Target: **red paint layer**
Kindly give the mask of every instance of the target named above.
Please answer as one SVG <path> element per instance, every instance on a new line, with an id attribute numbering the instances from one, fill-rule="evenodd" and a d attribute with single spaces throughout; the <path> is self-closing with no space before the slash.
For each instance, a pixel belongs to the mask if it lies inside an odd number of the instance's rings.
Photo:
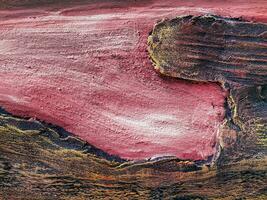
<path id="1" fill-rule="evenodd" d="M 147 56 L 146 47 L 146 42 L 148 34 L 156 21 L 167 16 L 171 17 L 183 14 L 215 13 L 236 16 L 242 16 L 245 12 L 249 18 L 255 15 L 257 19 L 266 19 L 262 3 L 245 3 L 233 4 L 207 3 L 205 1 L 181 3 L 184 1 L 162 2 L 155 1 L 150 4 L 140 5 L 133 7 L 111 7 L 109 3 L 85 5 L 55 11 L 51 8 L 34 10 L 0 11 L 1 20 L 0 25 L 0 102 L 7 110 L 19 115 L 34 116 L 46 121 L 62 126 L 97 147 L 107 152 L 128 159 L 143 159 L 155 156 L 172 155 L 185 159 L 204 159 L 215 153 L 215 146 L 218 129 L 224 117 L 224 110 L 223 106 L 225 95 L 217 84 L 197 84 L 176 80 L 161 79 L 154 71 Z"/>

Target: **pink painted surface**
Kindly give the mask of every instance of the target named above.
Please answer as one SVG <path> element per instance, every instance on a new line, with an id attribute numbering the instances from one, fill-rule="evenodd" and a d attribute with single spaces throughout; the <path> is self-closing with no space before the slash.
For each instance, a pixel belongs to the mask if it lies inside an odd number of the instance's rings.
<path id="1" fill-rule="evenodd" d="M 155 22 L 165 17 L 173 17 L 177 15 L 214 13 L 237 17 L 245 15 L 248 19 L 255 19 L 259 21 L 267 21 L 264 6 L 266 1 L 228 3 L 221 3 L 201 1 L 196 2 L 172 1 L 150 1 L 145 4 L 134 4 L 129 7 L 124 4 L 108 2 L 57 9 L 52 7 L 31 9 L 5 10 L 0 11 L 0 104 L 9 111 L 18 115 L 35 117 L 61 126 L 83 139 L 107 152 L 124 158 L 137 160 L 158 156 L 172 155 L 185 159 L 205 159 L 215 153 L 215 145 L 219 127 L 222 123 L 224 116 L 224 102 L 225 94 L 217 84 L 194 84 L 186 81 L 165 79 L 161 78 L 153 69 L 146 52 L 146 43 L 147 37 Z"/>

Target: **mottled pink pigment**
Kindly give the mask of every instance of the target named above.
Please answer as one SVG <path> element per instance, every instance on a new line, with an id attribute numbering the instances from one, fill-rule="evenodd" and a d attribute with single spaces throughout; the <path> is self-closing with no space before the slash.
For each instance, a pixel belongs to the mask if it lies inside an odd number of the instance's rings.
<path id="1" fill-rule="evenodd" d="M 224 102 L 225 94 L 217 84 L 195 84 L 185 81 L 162 78 L 153 69 L 146 51 L 146 43 L 148 35 L 156 21 L 166 17 L 173 17 L 177 15 L 214 13 L 237 17 L 245 15 L 249 18 L 253 16 L 258 20 L 266 20 L 266 10 L 263 5 L 265 1 L 246 3 L 239 2 L 235 3 L 198 1 L 151 1 L 145 4 L 128 4 L 110 2 L 104 3 L 94 3 L 72 7 L 57 9 L 51 7 L 35 9 L 4 10 L 0 11 L 0 104 L 9 111 L 17 115 L 35 117 L 59 125 L 95 146 L 111 154 L 117 155 L 123 158 L 136 160 L 159 156 L 172 155 L 184 159 L 205 159 L 215 153 L 215 145 L 219 127 L 222 123 L 224 116 Z"/>

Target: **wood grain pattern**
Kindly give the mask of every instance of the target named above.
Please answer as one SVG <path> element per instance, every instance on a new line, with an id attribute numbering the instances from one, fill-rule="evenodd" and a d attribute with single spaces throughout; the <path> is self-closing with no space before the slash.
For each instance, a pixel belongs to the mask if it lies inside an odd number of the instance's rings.
<path id="1" fill-rule="evenodd" d="M 199 81 L 214 81 L 222 83 L 227 82 L 235 82 L 245 85 L 262 85 L 267 83 L 267 25 L 262 23 L 256 23 L 244 22 L 239 19 L 231 19 L 208 15 L 206 16 L 193 16 L 179 17 L 159 23 L 154 27 L 152 34 L 149 40 L 149 47 L 150 55 L 154 62 L 157 70 L 164 74 L 169 76 Z"/>
<path id="2" fill-rule="evenodd" d="M 58 127 L 53 126 L 36 121 L 18 118 L 2 112 L 0 116 L 1 121 L 0 128 L 0 195 L 1 199 L 176 199 L 180 200 L 187 199 L 247 199 L 263 199 L 267 197 L 266 191 L 267 171 L 266 173 L 267 159 L 261 159 L 251 158 L 237 162 L 225 162 L 229 157 L 220 157 L 222 162 L 212 166 L 205 165 L 188 161 L 182 161 L 176 158 L 167 158 L 159 160 L 152 160 L 140 163 L 123 161 L 116 158 L 101 154 L 101 150 L 96 150 L 87 144 Z"/>
<path id="3" fill-rule="evenodd" d="M 245 147 L 250 147 L 250 150 L 246 149 L 248 155 L 250 151 L 255 157 L 257 154 L 266 156 L 267 113 L 267 95 L 266 91 L 267 77 L 267 64 L 266 60 L 267 50 L 267 42 L 266 37 L 267 25 L 262 23 L 245 22 L 239 19 L 224 18 L 216 16 L 207 15 L 203 16 L 185 16 L 163 21 L 156 24 L 148 40 L 150 56 L 156 70 L 165 75 L 175 77 L 196 81 L 210 81 L 220 83 L 223 88 L 228 91 L 228 110 L 226 126 L 236 131 L 242 141 L 237 142 L 241 149 Z M 256 146 L 259 144 L 261 150 Z"/>
<path id="4" fill-rule="evenodd" d="M 240 1 L 220 3 L 199 0 L 195 2 L 169 1 L 156 1 L 138 1 L 87 1 L 93 4 L 74 6 L 64 5 L 44 8 L 32 1 L 5 1 L 0 1 L 4 7 L 23 6 L 32 8 L 25 10 L 8 10 L 0 11 L 1 38 L 8 39 L 14 43 L 0 43 L 0 103 L 11 110 L 12 114 L 0 109 L 0 199 L 6 200 L 21 199 L 46 199 L 50 200 L 67 199 L 158 199 L 195 200 L 214 199 L 235 200 L 240 199 L 263 200 L 267 199 L 267 169 L 266 110 L 267 89 L 266 82 L 266 25 L 262 23 L 245 22 L 240 19 L 224 18 L 216 16 L 193 16 L 181 17 L 157 23 L 149 38 L 149 53 L 157 69 L 165 75 L 186 79 L 185 81 L 158 76 L 151 68 L 146 49 L 146 43 L 149 31 L 156 20 L 190 13 L 197 15 L 213 11 L 218 14 L 238 16 L 243 15 L 250 19 L 267 22 L 264 6 L 266 1 L 244 2 Z M 140 110 L 151 104 L 151 99 L 156 98 L 154 110 L 163 109 L 164 103 L 171 101 L 186 111 L 197 105 L 191 102 L 208 104 L 204 110 L 222 107 L 224 94 L 228 94 L 224 107 L 226 113 L 221 122 L 216 145 L 212 145 L 216 153 L 204 160 L 191 160 L 168 156 L 148 159 L 141 161 L 128 161 L 94 146 L 74 135 L 87 135 L 97 115 L 89 110 L 95 111 L 98 105 L 88 91 L 88 85 L 97 92 L 96 84 L 107 87 L 112 84 L 121 89 L 124 87 L 122 98 L 132 90 L 130 101 L 135 106 L 140 106 L 139 101 L 134 101 L 142 94 L 151 98 L 142 98 L 144 106 Z M 102 92 L 96 95 L 104 105 L 110 102 L 110 97 Z M 108 35 L 121 39 L 115 43 L 125 50 L 113 52 L 114 44 Z M 203 95 L 207 98 L 213 97 L 219 101 L 200 101 L 197 95 L 184 95 L 189 93 Z M 126 143 L 121 142 L 112 146 L 114 140 L 108 139 L 108 145 L 115 149 Z M 80 53 L 85 49 L 90 49 L 88 44 L 93 44 L 93 50 L 90 55 Z M 111 102 L 121 101 L 116 92 Z M 21 116 L 33 116 L 33 118 L 17 117 L 14 113 Z M 160 29 L 164 38 L 157 37 Z M 99 77 L 108 77 L 104 83 Z M 50 76 L 53 71 L 56 75 L 54 79 Z M 167 109 L 177 111 L 175 106 Z M 46 123 L 52 122 L 63 127 Z M 204 111 L 198 114 L 203 118 Z M 41 32 L 36 33 L 36 26 Z M 134 112 L 125 109 L 129 114 Z M 37 120 L 36 117 L 46 121 Z M 66 49 L 66 45 L 72 48 Z"/>

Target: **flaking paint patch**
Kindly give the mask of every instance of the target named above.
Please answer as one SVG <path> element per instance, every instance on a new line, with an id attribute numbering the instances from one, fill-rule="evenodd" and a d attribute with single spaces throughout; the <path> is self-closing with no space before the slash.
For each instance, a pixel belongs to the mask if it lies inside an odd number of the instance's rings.
<path id="1" fill-rule="evenodd" d="M 174 136 L 177 137 L 182 134 L 185 134 L 186 128 L 181 124 L 179 124 L 177 119 L 175 116 L 163 114 L 158 114 L 154 113 L 156 114 L 148 114 L 143 116 L 139 116 L 139 118 L 135 118 L 127 116 L 118 116 L 111 114 L 105 115 L 107 116 L 112 120 L 124 127 L 127 127 L 136 131 L 137 135 L 149 136 L 158 137 Z"/>
<path id="2" fill-rule="evenodd" d="M 27 101 L 22 99 L 22 98 L 14 96 L 15 95 L 1 94 L 0 95 L 0 100 L 4 101 L 2 100 L 5 100 L 3 99 L 8 100 L 14 103 L 15 104 L 19 104 L 30 103 L 28 102 Z"/>
<path id="3" fill-rule="evenodd" d="M 93 10 L 84 8 L 84 12 L 75 12 L 82 7 L 74 8 L 66 17 L 63 10 L 53 11 L 46 10 L 35 17 L 7 17 L 1 22 L 1 36 L 7 40 L 15 40 L 15 49 L 8 50 L 2 56 L 1 65 L 7 66 L 0 69 L 0 82 L 4 91 L 10 90 L 10 94 L 22 99 L 26 97 L 28 102 L 14 105 L 14 100 L 0 97 L 2 104 L 8 111 L 14 112 L 14 114 L 32 116 L 59 125 L 95 146 L 111 154 L 134 160 L 146 159 L 156 155 L 174 155 L 182 159 L 206 159 L 214 153 L 214 136 L 224 117 L 224 99 L 226 95 L 219 86 L 213 84 L 193 84 L 185 81 L 164 79 L 158 76 L 151 65 L 146 49 L 147 37 L 157 19 L 184 13 L 188 8 L 185 5 L 181 11 L 180 6 L 163 9 L 161 6 L 129 8 L 123 8 L 115 12 L 113 9 L 96 8 Z M 95 9 L 99 9 L 99 14 L 96 14 Z"/>

